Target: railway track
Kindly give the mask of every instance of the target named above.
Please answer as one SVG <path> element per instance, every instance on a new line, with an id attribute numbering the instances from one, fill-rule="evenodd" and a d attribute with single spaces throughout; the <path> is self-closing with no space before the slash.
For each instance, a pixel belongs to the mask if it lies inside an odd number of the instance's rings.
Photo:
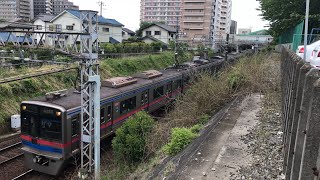
<path id="1" fill-rule="evenodd" d="M 12 180 L 16 180 L 28 178 L 26 177 L 30 175 L 34 172 L 35 172 L 35 171 L 31 169 L 29 170 L 28 170 L 17 176 L 11 179 Z"/>

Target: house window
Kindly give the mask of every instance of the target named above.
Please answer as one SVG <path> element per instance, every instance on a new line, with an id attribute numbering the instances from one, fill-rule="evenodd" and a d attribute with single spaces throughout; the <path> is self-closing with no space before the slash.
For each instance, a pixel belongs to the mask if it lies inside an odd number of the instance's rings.
<path id="1" fill-rule="evenodd" d="M 102 31 L 105 32 L 109 32 L 109 28 L 102 28 Z"/>
<path id="2" fill-rule="evenodd" d="M 36 25 L 35 29 L 38 30 L 42 30 L 42 25 Z"/>
<path id="3" fill-rule="evenodd" d="M 150 35 L 151 37 L 151 31 L 146 31 L 146 35 Z"/>
<path id="4" fill-rule="evenodd" d="M 54 26 L 53 25 L 49 25 L 49 31 L 54 31 Z"/>
<path id="5" fill-rule="evenodd" d="M 66 29 L 69 30 L 73 30 L 73 26 L 66 26 Z"/>
<path id="6" fill-rule="evenodd" d="M 161 31 L 155 31 L 155 35 L 161 35 Z"/>
<path id="7" fill-rule="evenodd" d="M 56 32 L 62 32 L 62 25 L 61 24 L 57 24 L 56 27 Z"/>

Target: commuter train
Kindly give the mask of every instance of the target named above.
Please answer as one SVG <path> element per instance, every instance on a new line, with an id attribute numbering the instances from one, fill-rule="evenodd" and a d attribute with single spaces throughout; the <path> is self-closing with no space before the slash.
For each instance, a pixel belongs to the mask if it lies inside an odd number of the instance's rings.
<path id="1" fill-rule="evenodd" d="M 63 92 L 50 94 L 43 97 L 30 101 L 25 101 L 21 103 L 21 137 L 25 159 L 25 164 L 28 168 L 51 175 L 58 175 L 69 163 L 73 162 L 74 158 L 80 151 L 80 132 L 81 94 L 74 89 Z M 114 133 L 116 129 L 120 127 L 127 118 L 141 110 L 151 113 L 164 106 L 185 92 L 190 85 L 190 78 L 202 71 L 212 72 L 216 72 L 223 66 L 225 61 L 222 58 L 213 60 L 198 60 L 192 63 L 186 63 L 176 68 L 174 67 L 159 71 L 152 70 L 139 73 L 130 77 L 117 77 L 101 81 L 101 109 L 100 113 L 101 133 L 101 140 Z"/>

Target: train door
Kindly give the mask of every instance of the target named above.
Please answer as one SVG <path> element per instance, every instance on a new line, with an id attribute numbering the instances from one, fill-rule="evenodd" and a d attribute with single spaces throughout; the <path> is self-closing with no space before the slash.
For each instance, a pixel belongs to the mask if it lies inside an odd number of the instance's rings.
<path id="1" fill-rule="evenodd" d="M 102 137 L 106 136 L 106 125 L 107 127 L 106 118 L 106 107 L 105 105 L 101 107 L 100 112 L 100 127 L 101 125 L 100 133 L 100 137 Z"/>
<path id="2" fill-rule="evenodd" d="M 71 130 L 72 128 L 71 135 L 71 141 L 75 140 L 76 139 L 80 139 L 80 135 L 81 131 L 80 126 L 80 116 L 78 115 L 76 115 L 71 117 Z M 71 149 L 72 151 L 79 148 L 80 146 L 80 141 L 77 143 L 73 143 Z"/>
<path id="3" fill-rule="evenodd" d="M 113 132 L 113 127 L 112 129 L 113 123 L 113 111 L 112 107 L 113 107 L 112 103 L 110 103 L 107 105 L 106 112 L 106 119 L 107 123 L 106 126 L 107 124 L 106 130 L 106 134 L 109 134 Z"/>
<path id="4" fill-rule="evenodd" d="M 150 91 L 146 90 L 142 92 L 141 95 L 141 107 L 143 107 L 143 110 L 148 111 L 149 101 L 149 92 Z"/>
<path id="5" fill-rule="evenodd" d="M 172 96 L 172 82 L 169 82 L 166 87 L 166 94 L 170 99 Z"/>

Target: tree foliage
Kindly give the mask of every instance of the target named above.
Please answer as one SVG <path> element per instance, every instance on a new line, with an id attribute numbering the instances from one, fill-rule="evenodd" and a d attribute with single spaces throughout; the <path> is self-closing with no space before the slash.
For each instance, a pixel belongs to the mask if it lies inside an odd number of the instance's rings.
<path id="1" fill-rule="evenodd" d="M 261 7 L 263 19 L 270 21 L 270 33 L 276 37 L 277 37 L 287 30 L 295 26 L 304 20 L 305 16 L 306 0 L 260 0 Z M 310 0 L 310 17 L 309 24 L 310 28 L 320 28 L 320 0 Z"/>
<path id="2" fill-rule="evenodd" d="M 112 144 L 116 161 L 120 163 L 124 161 L 128 163 L 133 164 L 142 160 L 145 154 L 146 144 L 146 138 L 152 128 L 154 124 L 154 120 L 145 112 L 138 112 L 137 114 L 127 120 L 120 128 L 116 130 L 116 137 L 113 139 Z"/>

